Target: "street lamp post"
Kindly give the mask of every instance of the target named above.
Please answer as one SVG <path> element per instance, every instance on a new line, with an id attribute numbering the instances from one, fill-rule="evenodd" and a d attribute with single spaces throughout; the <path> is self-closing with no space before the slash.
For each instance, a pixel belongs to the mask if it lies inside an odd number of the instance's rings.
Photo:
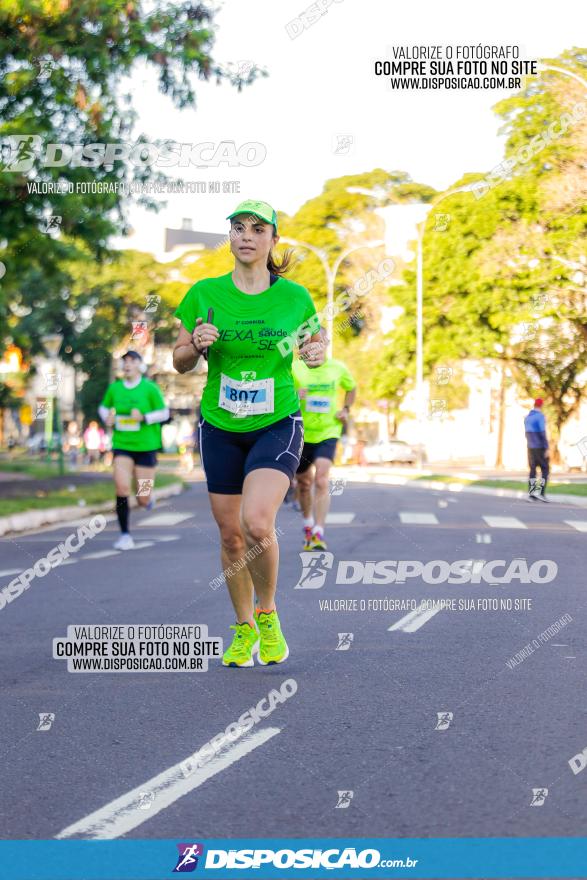
<path id="1" fill-rule="evenodd" d="M 353 252 L 360 249 L 378 247 L 384 245 L 383 241 L 366 242 L 346 250 L 339 255 L 331 266 L 328 261 L 328 252 L 308 243 L 281 236 L 280 241 L 287 244 L 308 249 L 318 257 L 325 272 L 327 284 L 327 324 L 328 346 L 328 358 L 332 357 L 333 351 L 334 298 L 334 292 L 336 276 L 341 263 Z"/>
<path id="2" fill-rule="evenodd" d="M 574 79 L 583 85 L 587 90 L 587 81 L 574 72 L 557 66 L 549 65 L 539 62 L 537 66 L 540 73 L 544 71 L 549 71 L 556 72 L 561 74 L 566 75 Z"/>
<path id="3" fill-rule="evenodd" d="M 57 435 L 58 449 L 58 463 L 59 475 L 63 477 L 64 471 L 63 447 L 58 390 L 57 359 L 63 340 L 62 334 L 56 333 L 43 336 L 41 340 L 46 353 L 52 364 L 52 380 L 49 387 L 51 402 L 50 413 L 51 429 L 49 433 L 50 439 L 48 443 L 47 455 L 50 457 L 53 441 L 53 437 Z"/>

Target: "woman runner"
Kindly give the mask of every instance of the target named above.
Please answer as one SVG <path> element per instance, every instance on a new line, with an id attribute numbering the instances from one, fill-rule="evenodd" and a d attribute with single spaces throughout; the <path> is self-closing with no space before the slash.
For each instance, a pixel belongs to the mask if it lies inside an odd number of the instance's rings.
<path id="1" fill-rule="evenodd" d="M 318 367 L 324 360 L 325 346 L 314 304 L 307 289 L 283 277 L 291 259 L 289 253 L 277 264 L 271 250 L 278 241 L 276 212 L 265 201 L 244 201 L 229 215 L 231 251 L 235 259 L 235 270 L 223 276 L 201 280 L 188 291 L 174 314 L 182 321 L 174 353 L 174 367 L 181 373 L 193 369 L 202 354 L 208 357 L 208 376 L 202 399 L 199 427 L 200 453 L 206 477 L 212 513 L 219 528 L 222 566 L 236 618 L 234 639 L 222 658 L 224 666 L 253 667 L 255 652 L 262 665 L 281 663 L 290 655 L 275 606 L 279 553 L 275 532 L 275 517 L 298 466 L 303 442 L 303 426 L 292 375 L 292 350 L 300 342 L 300 353 L 309 367 Z"/>

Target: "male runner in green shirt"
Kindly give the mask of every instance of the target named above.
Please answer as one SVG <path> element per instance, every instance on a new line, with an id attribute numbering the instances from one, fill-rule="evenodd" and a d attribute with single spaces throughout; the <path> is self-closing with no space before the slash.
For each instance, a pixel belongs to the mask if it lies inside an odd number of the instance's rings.
<path id="1" fill-rule="evenodd" d="M 324 539 L 325 523 L 330 504 L 329 485 L 329 471 L 335 456 L 337 443 L 356 396 L 356 383 L 345 364 L 338 360 L 330 359 L 310 371 L 302 360 L 296 359 L 292 365 L 294 382 L 300 398 L 304 430 L 304 444 L 296 477 L 304 522 L 305 550 L 326 550 L 326 544 Z M 340 389 L 345 391 L 343 409 L 337 409 L 337 399 Z"/>
<path id="2" fill-rule="evenodd" d="M 129 532 L 129 507 L 128 500 L 134 475 L 137 487 L 137 499 L 139 506 L 149 509 L 152 505 L 151 496 L 157 460 L 157 452 L 161 447 L 161 423 L 169 420 L 169 411 L 157 385 L 142 375 L 144 366 L 141 356 L 135 351 L 129 350 L 123 357 L 123 378 L 114 382 L 108 387 L 98 411 L 101 419 L 109 427 L 114 427 L 113 440 L 113 473 L 116 490 L 116 510 L 121 532 L 113 547 L 123 550 L 134 549 L 134 542 Z"/>

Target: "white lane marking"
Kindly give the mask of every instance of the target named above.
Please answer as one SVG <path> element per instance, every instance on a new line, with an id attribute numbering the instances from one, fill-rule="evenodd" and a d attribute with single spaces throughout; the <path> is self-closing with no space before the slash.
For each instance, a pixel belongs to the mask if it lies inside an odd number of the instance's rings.
<path id="1" fill-rule="evenodd" d="M 20 568 L 16 568 L 18 569 L 13 569 L 1 570 L 0 573 L 0 577 L 7 576 L 15 574 L 19 574 L 24 569 Z"/>
<path id="2" fill-rule="evenodd" d="M 401 512 L 399 514 L 401 522 L 405 524 L 438 524 L 439 522 L 435 514 L 431 513 Z"/>
<path id="3" fill-rule="evenodd" d="M 328 513 L 326 519 L 326 523 L 331 525 L 336 524 L 348 524 L 352 522 L 355 517 L 355 513 L 344 513 Z"/>
<path id="4" fill-rule="evenodd" d="M 370 481 L 378 484 L 387 485 L 405 486 L 410 480 L 410 479 L 406 477 L 397 476 L 393 475 L 375 475 Z M 359 477 L 359 481 L 361 481 Z"/>
<path id="5" fill-rule="evenodd" d="M 156 537 L 155 540 L 159 542 L 170 542 L 180 540 L 180 536 L 178 535 L 161 535 L 163 536 Z"/>
<path id="6" fill-rule="evenodd" d="M 165 512 L 149 516 L 137 523 L 137 526 L 143 527 L 146 526 L 164 526 L 175 525 L 188 519 L 193 517 L 195 513 L 183 513 Z"/>
<path id="7" fill-rule="evenodd" d="M 587 521 L 565 520 L 564 522 L 574 528 L 578 531 L 583 532 L 587 532 Z"/>
<path id="8" fill-rule="evenodd" d="M 502 528 L 525 529 L 528 527 L 516 517 L 502 516 L 482 516 L 483 520 L 491 527 L 496 528 Z"/>
<path id="9" fill-rule="evenodd" d="M 150 541 L 146 540 L 148 541 L 139 541 L 135 542 L 133 547 L 129 549 L 133 550 L 137 550 L 152 546 L 153 546 L 155 542 L 154 541 Z"/>
<path id="10" fill-rule="evenodd" d="M 56 835 L 57 840 L 75 836 L 93 839 L 114 839 L 129 832 L 243 757 L 282 731 L 277 727 L 269 727 L 255 732 L 242 738 L 223 749 L 215 757 L 186 777 L 182 769 L 183 762 L 178 763 L 82 819 L 68 826 Z M 139 809 L 145 792 L 152 793 L 154 797 L 149 810 Z"/>
<path id="11" fill-rule="evenodd" d="M 96 551 L 92 553 L 86 554 L 80 558 L 81 560 L 88 559 L 96 559 L 105 558 L 110 556 L 119 555 L 120 551 L 113 549 L 108 550 Z"/>
<path id="12" fill-rule="evenodd" d="M 392 631 L 415 632 L 442 609 L 438 608 L 417 608 L 409 613 L 389 627 L 387 631 Z"/>
<path id="13" fill-rule="evenodd" d="M 477 533 L 476 536 L 476 542 L 479 543 L 492 543 L 492 539 L 490 534 L 488 533 Z"/>
<path id="14" fill-rule="evenodd" d="M 448 501 L 443 499 L 438 501 L 438 507 L 441 508 L 447 508 L 448 506 Z"/>

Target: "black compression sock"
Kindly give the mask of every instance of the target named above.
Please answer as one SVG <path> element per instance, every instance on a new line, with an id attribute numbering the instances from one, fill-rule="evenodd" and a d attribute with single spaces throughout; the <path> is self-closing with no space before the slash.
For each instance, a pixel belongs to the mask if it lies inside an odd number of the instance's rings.
<path id="1" fill-rule="evenodd" d="M 128 497 L 124 496 L 116 496 L 116 511 L 120 528 L 122 533 L 128 533 L 129 510 Z"/>

